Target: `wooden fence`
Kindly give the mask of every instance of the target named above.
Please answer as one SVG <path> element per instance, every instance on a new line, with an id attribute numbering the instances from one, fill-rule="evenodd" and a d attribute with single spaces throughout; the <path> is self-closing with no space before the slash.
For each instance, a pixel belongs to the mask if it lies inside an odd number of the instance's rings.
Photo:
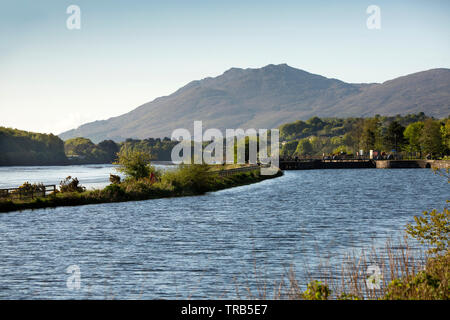
<path id="1" fill-rule="evenodd" d="M 33 199 L 39 197 L 45 197 L 49 194 L 53 192 L 56 192 L 56 185 L 44 185 L 42 189 L 40 190 L 26 190 L 22 188 L 12 188 L 0 189 L 0 198 L 3 199 L 29 199 L 29 198 Z"/>

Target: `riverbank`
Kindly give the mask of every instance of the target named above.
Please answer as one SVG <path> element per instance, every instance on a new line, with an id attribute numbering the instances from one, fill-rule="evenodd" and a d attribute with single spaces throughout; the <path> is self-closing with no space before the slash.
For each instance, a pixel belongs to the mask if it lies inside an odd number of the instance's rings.
<path id="1" fill-rule="evenodd" d="M 59 192 L 53 193 L 45 197 L 38 197 L 34 199 L 14 199 L 0 200 L 0 212 L 6 212 L 53 207 L 108 203 L 146 200 L 162 198 L 201 195 L 206 193 L 250 184 L 278 177 L 284 175 L 280 169 L 277 174 L 270 176 L 264 176 L 260 175 L 260 169 L 250 168 L 246 171 L 233 172 L 231 175 L 225 174 L 228 170 L 214 171 L 202 175 L 202 172 L 193 172 L 191 177 L 188 172 L 190 170 L 185 168 L 170 174 L 164 179 L 156 181 L 152 181 L 145 179 L 134 181 L 130 180 L 115 184 L 111 184 L 104 188 L 80 192 Z"/>
<path id="2" fill-rule="evenodd" d="M 382 169 L 431 168 L 436 169 L 445 169 L 450 168 L 450 160 L 359 160 L 355 159 L 341 160 L 328 160 L 313 159 L 309 160 L 287 161 L 280 160 L 280 168 L 283 170 L 301 170 L 324 169 L 369 169 L 373 168 Z"/>

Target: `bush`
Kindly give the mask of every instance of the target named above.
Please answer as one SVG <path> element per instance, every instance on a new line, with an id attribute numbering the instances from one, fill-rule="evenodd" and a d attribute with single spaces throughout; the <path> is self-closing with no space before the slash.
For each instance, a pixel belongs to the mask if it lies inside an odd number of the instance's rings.
<path id="1" fill-rule="evenodd" d="M 107 186 L 102 190 L 101 191 L 101 197 L 103 197 L 107 199 L 118 200 L 120 200 L 126 198 L 126 194 L 124 190 L 119 185 L 115 184 L 112 184 Z"/>
<path id="2" fill-rule="evenodd" d="M 415 216 L 414 219 L 416 223 L 414 226 L 410 224 L 407 225 L 407 232 L 410 236 L 419 240 L 423 244 L 427 244 L 433 247 L 427 251 L 431 254 L 438 254 L 449 250 L 448 249 L 450 240 L 449 234 L 450 230 L 449 216 L 450 218 L 449 210 L 445 207 L 442 213 L 437 212 L 437 209 L 430 212 L 424 211 L 422 217 Z"/>
<path id="3" fill-rule="evenodd" d="M 320 281 L 315 280 L 307 284 L 307 290 L 303 292 L 302 297 L 306 300 L 327 300 L 329 295 L 330 295 L 330 291 L 327 285 L 324 284 Z"/>
<path id="4" fill-rule="evenodd" d="M 121 180 L 120 176 L 116 175 L 110 174 L 110 178 L 109 179 L 112 184 L 120 184 Z"/>
<path id="5" fill-rule="evenodd" d="M 131 148 L 122 148 L 118 154 L 117 153 L 118 158 L 117 162 L 113 162 L 119 166 L 117 170 L 123 173 L 128 177 L 134 179 L 139 179 L 149 177 L 151 173 L 155 171 L 154 167 L 151 166 L 150 161 L 151 157 L 149 153 L 141 151 L 132 150 Z"/>
<path id="6" fill-rule="evenodd" d="M 74 192 L 83 192 L 87 189 L 79 184 L 79 180 L 75 177 L 76 178 L 71 178 L 73 177 L 69 176 L 64 179 L 64 180 L 60 182 L 60 191 L 61 193 Z"/>
<path id="7" fill-rule="evenodd" d="M 450 255 L 448 251 L 445 255 L 428 259 L 425 270 L 421 271 L 410 279 L 397 279 L 390 282 L 384 299 L 393 300 L 448 300 L 450 297 L 448 280 L 450 276 Z"/>
<path id="8" fill-rule="evenodd" d="M 45 190 L 46 190 L 45 186 L 41 183 L 35 184 L 37 183 L 32 184 L 28 182 L 26 182 L 22 184 L 22 185 L 18 187 L 19 188 L 11 193 L 16 194 L 18 194 L 22 196 L 29 196 L 33 195 L 40 194 L 45 197 Z"/>
<path id="9" fill-rule="evenodd" d="M 181 164 L 177 170 L 165 172 L 163 176 L 161 177 L 161 181 L 167 184 L 171 184 L 174 188 L 176 192 L 190 193 L 199 194 L 203 193 L 209 190 L 213 181 L 216 176 L 209 171 L 209 166 L 205 164 L 199 164 L 187 165 Z"/>

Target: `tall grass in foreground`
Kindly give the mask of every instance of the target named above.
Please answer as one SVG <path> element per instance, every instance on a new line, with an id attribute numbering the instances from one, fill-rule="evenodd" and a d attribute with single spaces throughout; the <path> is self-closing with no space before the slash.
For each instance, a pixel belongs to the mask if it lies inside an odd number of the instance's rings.
<path id="1" fill-rule="evenodd" d="M 304 266 L 305 273 L 303 282 L 299 280 L 292 265 L 279 280 L 270 285 L 255 261 L 253 286 L 247 283 L 243 286 L 236 284 L 236 293 L 238 298 L 243 297 L 250 299 L 296 299 L 319 300 L 335 299 L 342 300 L 383 299 L 446 300 L 450 299 L 450 289 L 449 285 L 450 271 L 450 212 L 445 206 L 442 212 L 435 210 L 429 212 L 424 211 L 421 216 L 414 216 L 414 224 L 407 224 L 405 236 L 394 243 L 389 238 L 383 247 L 379 248 L 374 246 L 370 249 L 363 249 L 359 252 L 352 252 L 341 258 L 339 262 L 340 267 L 330 263 L 330 259 L 322 259 L 322 263 L 315 267 Z M 440 175 L 447 178 L 450 184 L 449 168 L 445 173 L 435 170 Z M 411 242 L 408 237 L 414 238 L 414 246 L 410 246 Z M 268 287 L 273 288 L 273 292 L 269 292 Z"/>
<path id="2" fill-rule="evenodd" d="M 304 299 L 313 300 L 336 299 L 379 299 L 386 296 L 389 284 L 392 280 L 400 278 L 410 280 L 420 271 L 424 269 L 427 257 L 426 253 L 419 249 L 410 246 L 408 240 L 404 238 L 394 246 L 391 240 L 386 241 L 384 247 L 378 248 L 374 246 L 368 250 L 362 249 L 358 252 L 354 251 L 340 258 L 338 265 L 332 264 L 329 259 L 322 259 L 319 265 L 314 267 L 305 265 L 303 277 L 298 277 L 292 264 L 279 279 L 270 284 L 261 268 L 254 262 L 254 274 L 251 281 L 253 285 L 249 285 L 249 279 L 245 280 L 243 284 L 236 283 L 236 294 L 238 298 L 255 299 L 286 299 L 293 300 Z M 374 288 L 367 283 L 373 281 L 375 285 L 379 285 L 379 289 Z"/>
<path id="3" fill-rule="evenodd" d="M 286 299 L 327 300 L 398 299 L 431 300 L 450 299 L 450 289 L 449 284 L 450 268 L 449 232 L 450 228 L 448 208 L 444 208 L 442 213 L 436 211 L 424 212 L 422 217 L 415 217 L 415 225 L 408 224 L 406 230 L 407 235 L 415 239 L 413 247 L 407 236 L 394 242 L 388 239 L 383 247 L 374 247 L 352 252 L 340 258 L 339 263 L 331 263 L 329 259 L 322 259 L 318 266 L 304 266 L 305 274 L 298 279 L 293 265 L 286 271 L 280 279 L 272 284 L 268 282 L 264 274 L 255 262 L 252 286 L 247 279 L 244 285 L 236 283 L 236 294 L 238 298 L 257 299 Z M 419 242 L 425 246 L 419 247 Z"/>
<path id="4" fill-rule="evenodd" d="M 296 273 L 293 265 L 282 275 L 280 279 L 272 283 L 266 279 L 265 274 L 255 262 L 254 271 L 251 281 L 247 279 L 242 283 L 235 282 L 236 295 L 238 299 L 260 299 L 317 300 L 352 300 L 375 299 L 449 299 L 450 256 L 448 250 L 444 255 L 433 257 L 420 249 L 411 246 L 406 238 L 395 245 L 389 239 L 382 248 L 373 247 L 369 250 L 363 249 L 359 252 L 353 252 L 340 259 L 340 266 L 332 265 L 329 260 L 323 262 L 314 268 L 305 268 L 305 274 L 299 278 Z"/>

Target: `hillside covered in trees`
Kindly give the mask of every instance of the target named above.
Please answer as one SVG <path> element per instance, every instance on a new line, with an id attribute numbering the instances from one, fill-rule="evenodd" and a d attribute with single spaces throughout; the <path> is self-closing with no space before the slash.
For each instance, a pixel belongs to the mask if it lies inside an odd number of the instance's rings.
<path id="1" fill-rule="evenodd" d="M 388 153 L 396 152 L 408 157 L 422 157 L 428 154 L 438 158 L 448 155 L 450 150 L 450 118 L 438 120 L 426 116 L 423 112 L 404 116 L 399 115 L 390 117 L 377 115 L 370 118 L 348 118 L 344 119 L 334 118 L 322 118 L 314 117 L 306 121 L 297 121 L 280 126 L 281 157 L 298 157 L 319 156 L 345 153 L 355 154 L 362 149 L 366 155 L 370 149 Z"/>
<path id="2" fill-rule="evenodd" d="M 121 143 L 117 143 L 111 140 L 105 140 L 95 145 L 90 139 L 80 137 L 71 139 L 64 141 L 54 135 L 29 132 L 10 128 L 0 127 L 0 166 L 47 165 L 92 164 L 96 164 L 111 163 L 115 161 L 117 153 L 123 148 L 129 148 L 141 151 L 148 152 L 151 156 L 152 160 L 170 160 L 172 147 L 178 142 L 165 138 L 138 140 L 128 139 Z"/>
<path id="3" fill-rule="evenodd" d="M 21 165 L 56 165 L 67 164 L 67 159 L 64 152 L 64 142 L 58 137 L 54 135 L 29 132 L 10 128 L 0 127 L 0 165 L 8 166 Z"/>
<path id="4" fill-rule="evenodd" d="M 84 138 L 75 138 L 65 141 L 65 152 L 69 160 L 73 163 L 83 164 L 102 163 L 111 163 L 116 160 L 117 154 L 120 150 L 126 148 L 129 150 L 134 150 L 149 153 L 151 160 L 170 161 L 171 159 L 171 149 L 179 142 L 175 141 L 172 141 L 167 137 L 163 139 L 157 138 L 155 139 L 151 138 L 142 140 L 128 139 L 121 143 L 117 143 L 111 140 L 105 140 L 95 145 L 90 139 Z"/>

